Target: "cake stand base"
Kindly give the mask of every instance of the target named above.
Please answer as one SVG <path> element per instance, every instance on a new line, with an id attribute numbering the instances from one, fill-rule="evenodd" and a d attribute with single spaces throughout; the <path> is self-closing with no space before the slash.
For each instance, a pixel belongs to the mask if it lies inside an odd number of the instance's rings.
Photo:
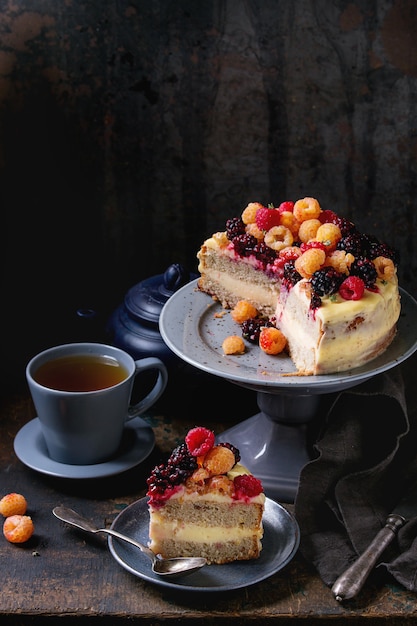
<path id="1" fill-rule="evenodd" d="M 317 414 L 320 397 L 316 395 L 300 395 L 274 394 L 257 392 L 257 400 L 260 412 L 218 435 L 217 442 L 230 442 L 239 449 L 242 463 L 262 482 L 266 496 L 277 501 L 293 503 L 297 492 L 301 469 L 312 457 L 309 441 L 310 424 Z"/>

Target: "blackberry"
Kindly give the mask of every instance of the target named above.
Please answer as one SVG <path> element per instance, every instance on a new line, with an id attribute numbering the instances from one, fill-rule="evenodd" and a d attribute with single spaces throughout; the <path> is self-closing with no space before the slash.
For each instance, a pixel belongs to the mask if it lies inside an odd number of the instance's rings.
<path id="1" fill-rule="evenodd" d="M 245 225 L 241 217 L 234 217 L 227 220 L 226 225 L 226 233 L 229 240 L 231 241 L 237 236 L 245 234 Z"/>
<path id="2" fill-rule="evenodd" d="M 315 271 L 311 279 L 311 284 L 313 292 L 320 296 L 331 295 L 337 292 L 345 277 L 344 275 L 331 266 L 328 266 Z"/>
<path id="3" fill-rule="evenodd" d="M 399 265 L 399 252 L 394 248 L 383 242 L 379 242 L 376 238 L 369 243 L 367 254 L 367 257 L 372 260 L 378 257 L 378 256 L 382 256 L 392 260 L 395 265 Z"/>
<path id="4" fill-rule="evenodd" d="M 257 239 L 253 236 L 248 234 L 237 235 L 233 240 L 233 243 L 236 253 L 243 257 L 253 255 L 253 250 L 258 243 Z"/>
<path id="5" fill-rule="evenodd" d="M 322 303 L 321 298 L 318 294 L 313 291 L 311 295 L 310 309 L 314 311 L 315 310 L 321 307 Z"/>
<path id="6" fill-rule="evenodd" d="M 182 443 L 173 450 L 166 464 L 161 464 L 156 466 L 147 480 L 147 484 L 153 494 L 157 493 L 162 494 L 168 488 L 181 484 L 197 469 L 198 465 L 197 460 L 189 452 L 186 444 Z"/>
<path id="7" fill-rule="evenodd" d="M 268 246 L 262 241 L 257 243 L 253 249 L 253 253 L 257 259 L 266 265 L 270 264 L 272 265 L 277 257 L 277 253 L 273 249 Z"/>
<path id="8" fill-rule="evenodd" d="M 339 228 L 343 237 L 345 237 L 349 235 L 352 235 L 358 232 L 355 225 L 345 217 L 336 216 L 336 218 L 334 222 Z"/>
<path id="9" fill-rule="evenodd" d="M 239 449 L 238 449 L 234 446 L 231 444 L 227 442 L 222 442 L 217 445 L 219 445 L 225 447 L 232 451 L 235 457 L 235 463 L 237 463 L 239 462 L 241 458 Z"/>
<path id="10" fill-rule="evenodd" d="M 375 284 L 377 277 L 377 271 L 373 262 L 369 259 L 362 257 L 360 257 L 355 259 L 355 260 L 350 267 L 350 274 L 358 277 L 362 279 L 364 283 L 366 288 L 371 289 L 375 288 Z"/>
<path id="11" fill-rule="evenodd" d="M 366 252 L 366 241 L 360 233 L 356 232 L 353 232 L 341 238 L 337 244 L 336 249 L 344 251 L 347 253 L 351 253 L 354 257 L 361 256 Z"/>
<path id="12" fill-rule="evenodd" d="M 259 337 L 262 327 L 271 327 L 275 325 L 269 320 L 259 317 L 255 318 L 251 318 L 242 323 L 241 326 L 242 334 L 243 338 L 252 343 L 257 344 L 259 343 Z"/>
<path id="13" fill-rule="evenodd" d="M 286 284 L 287 288 L 293 286 L 299 282 L 303 278 L 295 268 L 294 259 L 285 263 L 284 268 L 284 283 Z"/>

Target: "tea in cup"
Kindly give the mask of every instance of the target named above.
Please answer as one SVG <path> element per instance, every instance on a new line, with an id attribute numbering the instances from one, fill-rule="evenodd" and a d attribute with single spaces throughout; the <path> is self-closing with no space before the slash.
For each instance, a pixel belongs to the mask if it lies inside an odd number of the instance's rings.
<path id="1" fill-rule="evenodd" d="M 43 351 L 31 359 L 26 368 L 26 377 L 49 455 L 55 461 L 66 464 L 87 465 L 104 462 L 112 457 L 119 448 L 126 422 L 144 413 L 160 398 L 167 386 L 168 376 L 166 366 L 159 358 L 151 357 L 134 360 L 128 353 L 114 346 L 86 342 L 60 345 Z M 157 377 L 150 391 L 137 403 L 132 404 L 133 387 L 140 387 L 139 374 L 151 371 L 157 372 Z"/>

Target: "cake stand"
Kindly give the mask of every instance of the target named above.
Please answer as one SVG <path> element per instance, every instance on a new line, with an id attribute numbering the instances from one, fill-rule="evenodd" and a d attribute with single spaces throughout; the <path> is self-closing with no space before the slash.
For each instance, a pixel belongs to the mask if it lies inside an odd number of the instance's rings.
<path id="1" fill-rule="evenodd" d="M 417 303 L 405 290 L 400 290 L 402 307 L 397 334 L 393 342 L 383 354 L 364 366 L 336 374 L 313 376 L 297 376 L 293 362 L 287 355 L 268 356 L 255 345 L 249 344 L 245 354 L 228 356 L 223 354 L 222 343 L 226 336 L 236 334 L 237 326 L 230 314 L 211 298 L 198 290 L 196 279 L 177 291 L 164 305 L 159 321 L 161 335 L 168 346 L 177 356 L 195 367 L 257 393 L 257 403 L 260 411 L 217 436 L 218 442 L 229 442 L 239 448 L 243 464 L 262 481 L 267 497 L 284 502 L 293 503 L 298 487 L 300 470 L 311 459 L 315 428 L 326 411 L 320 408 L 330 401 L 334 394 L 364 382 L 374 376 L 394 367 L 412 355 L 417 348 Z M 222 398 L 202 397 L 202 402 L 212 403 L 214 413 L 217 406 L 221 406 Z"/>

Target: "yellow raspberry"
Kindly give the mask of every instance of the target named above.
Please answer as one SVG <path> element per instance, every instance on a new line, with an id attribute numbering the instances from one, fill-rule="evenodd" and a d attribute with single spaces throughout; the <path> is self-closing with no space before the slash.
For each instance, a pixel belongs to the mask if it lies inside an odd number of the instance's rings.
<path id="1" fill-rule="evenodd" d="M 296 236 L 299 230 L 300 222 L 295 218 L 294 214 L 290 211 L 282 211 L 280 218 L 280 224 L 285 227 L 289 229 L 294 236 Z"/>
<path id="2" fill-rule="evenodd" d="M 326 264 L 332 267 L 341 273 L 345 274 L 349 274 L 350 267 L 354 260 L 354 256 L 350 253 L 346 253 L 346 251 L 342 250 L 335 250 L 329 254 L 326 259 Z"/>
<path id="3" fill-rule="evenodd" d="M 258 241 L 262 241 L 264 238 L 264 231 L 263 231 L 258 227 L 256 223 L 250 223 L 245 226 L 245 232 L 250 235 L 251 235 L 257 239 Z"/>
<path id="4" fill-rule="evenodd" d="M 254 305 L 249 302 L 245 300 L 240 300 L 242 301 L 238 301 L 234 308 L 232 309 L 231 314 L 233 320 L 239 324 L 241 324 L 247 320 L 258 316 L 258 312 Z"/>
<path id="5" fill-rule="evenodd" d="M 3 497 L 0 501 L 0 514 L 6 517 L 14 515 L 25 515 L 27 508 L 27 502 L 24 496 L 20 494 L 16 493 L 9 493 Z"/>
<path id="6" fill-rule="evenodd" d="M 315 239 L 325 245 L 327 253 L 328 253 L 336 249 L 336 246 L 342 235 L 340 229 L 336 224 L 330 223 L 323 223 L 318 229 L 316 234 Z"/>
<path id="7" fill-rule="evenodd" d="M 395 266 L 393 261 L 387 257 L 379 256 L 373 260 L 374 265 L 377 271 L 378 278 L 382 280 L 388 280 L 392 278 L 395 274 L 396 270 L 395 271 Z"/>
<path id="8" fill-rule="evenodd" d="M 278 252 L 287 247 L 292 245 L 294 240 L 292 232 L 288 228 L 284 226 L 281 225 L 270 228 L 265 235 L 265 244 L 272 249 Z"/>
<path id="9" fill-rule="evenodd" d="M 255 222 L 256 218 L 256 213 L 258 209 L 263 208 L 263 204 L 256 202 L 251 202 L 253 203 L 249 203 L 242 213 L 241 218 L 245 225 L 246 224 L 251 224 Z"/>
<path id="10" fill-rule="evenodd" d="M 313 219 L 318 218 L 321 212 L 321 208 L 319 202 L 314 198 L 308 197 L 299 200 L 294 204 L 293 213 L 295 218 L 300 222 L 302 222 L 308 219 Z"/>
<path id="11" fill-rule="evenodd" d="M 310 240 L 315 238 L 317 231 L 321 225 L 320 220 L 316 219 L 308 219 L 301 223 L 298 232 L 298 237 L 302 243 L 306 243 Z"/>
<path id="12" fill-rule="evenodd" d="M 23 543 L 29 540 L 34 532 L 34 525 L 30 516 L 22 515 L 13 515 L 6 518 L 3 525 L 3 534 L 8 541 L 12 543 Z"/>
<path id="13" fill-rule="evenodd" d="M 206 455 L 202 466 L 209 472 L 210 476 L 225 474 L 230 471 L 236 462 L 234 453 L 228 448 L 224 446 L 214 446 Z"/>
<path id="14" fill-rule="evenodd" d="M 325 252 L 319 248 L 310 248 L 304 252 L 301 256 L 296 259 L 294 263 L 295 268 L 300 275 L 304 278 L 308 279 L 312 277 L 313 273 L 319 269 L 323 264 L 325 262 L 326 256 Z"/>
<path id="15" fill-rule="evenodd" d="M 278 354 L 282 352 L 286 346 L 287 342 L 285 335 L 278 329 L 274 327 L 265 327 L 261 329 L 259 340 L 259 345 L 262 350 L 266 353 L 270 355 L 274 355 Z"/>
<path id="16" fill-rule="evenodd" d="M 226 337 L 222 344 L 222 348 L 225 355 L 243 354 L 245 351 L 245 345 L 243 340 L 240 336 L 232 335 L 227 337 Z"/>

